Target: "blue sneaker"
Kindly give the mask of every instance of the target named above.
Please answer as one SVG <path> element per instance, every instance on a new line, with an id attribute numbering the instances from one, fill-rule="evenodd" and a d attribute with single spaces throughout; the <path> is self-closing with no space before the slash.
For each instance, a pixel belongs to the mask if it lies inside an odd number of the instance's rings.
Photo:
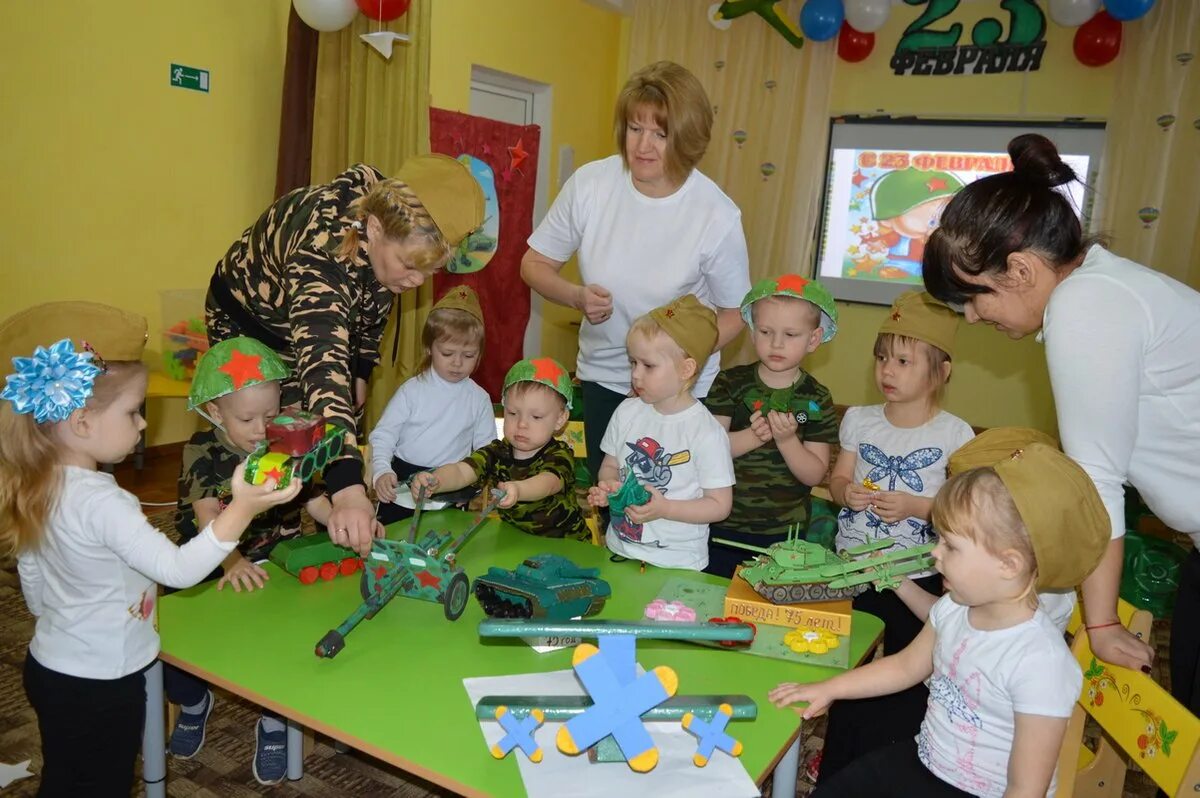
<path id="1" fill-rule="evenodd" d="M 261 784 L 268 786 L 276 785 L 282 782 L 287 774 L 287 733 L 286 728 L 277 732 L 265 732 L 261 718 L 256 725 L 256 750 L 252 768 L 255 779 Z"/>
<path id="2" fill-rule="evenodd" d="M 196 713 L 180 712 L 170 736 L 168 750 L 172 756 L 182 759 L 190 759 L 199 753 L 205 741 L 207 721 L 214 705 L 215 697 L 211 690 L 207 690 L 204 707 L 201 712 Z"/>

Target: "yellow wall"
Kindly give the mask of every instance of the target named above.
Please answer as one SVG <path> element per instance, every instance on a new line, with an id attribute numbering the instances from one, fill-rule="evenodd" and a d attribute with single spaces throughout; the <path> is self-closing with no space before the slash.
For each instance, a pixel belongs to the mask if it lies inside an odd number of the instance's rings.
<path id="1" fill-rule="evenodd" d="M 0 196 L 1 318 L 35 303 L 66 299 L 92 299 L 143 313 L 150 323 L 150 350 L 160 350 L 160 289 L 203 288 L 222 253 L 267 205 L 273 196 L 288 0 L 205 0 L 201 4 L 134 0 L 54 3 L 0 2 L 0 30 L 5 31 L 5 46 L 0 49 L 0 103 L 5 115 L 0 165 L 6 184 Z M 186 438 L 195 425 L 178 400 L 150 403 L 148 442 L 154 444 Z M 212 90 L 207 94 L 170 87 L 167 73 L 172 62 L 210 69 Z"/>
<path id="2" fill-rule="evenodd" d="M 472 65 L 486 67 L 552 86 L 551 142 L 541 141 L 541 147 L 549 147 L 551 199 L 557 194 L 558 149 L 567 144 L 574 148 L 576 166 L 613 154 L 611 122 L 619 78 L 623 83 L 622 16 L 578 0 L 510 0 L 482 3 L 477 0 L 437 0 L 433 4 L 430 86 L 432 106 L 467 113 Z M 546 302 L 542 352 L 573 368 L 575 362 L 578 313 Z M 579 279 L 573 263 L 563 273 L 571 279 Z"/>
<path id="3" fill-rule="evenodd" d="M 1048 21 L 1046 52 L 1039 72 L 1012 75 L 940 77 L 894 76 L 889 66 L 890 56 L 905 27 L 918 17 L 923 9 L 894 4 L 887 25 L 876 34 L 876 51 L 859 65 L 838 60 L 834 75 L 832 109 L 834 114 L 877 114 L 1006 119 L 1059 119 L 1070 116 L 1106 119 L 1111 106 L 1113 67 L 1089 68 L 1078 64 L 1072 52 L 1073 29 L 1064 29 Z M 962 324 L 958 338 L 954 372 L 946 397 L 946 408 L 976 426 L 1026 425 L 1052 432 L 1057 428 L 1042 346 L 1031 337 L 1016 343 L 986 327 Z M 871 351 L 876 333 L 887 311 L 882 307 L 839 303 L 841 318 L 838 337 L 809 358 L 812 373 L 829 387 L 837 403 L 853 405 L 880 402 L 873 378 Z M 967 42 L 972 24 L 986 15 L 1008 20 L 995 1 L 962 3 L 956 12 L 937 24 L 940 30 L 957 21 L 965 23 L 961 42 Z"/>

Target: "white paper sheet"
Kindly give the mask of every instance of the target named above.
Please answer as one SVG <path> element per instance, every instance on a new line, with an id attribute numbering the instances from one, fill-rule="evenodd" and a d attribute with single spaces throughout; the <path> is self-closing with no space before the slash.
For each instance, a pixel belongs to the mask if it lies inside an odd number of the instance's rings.
<path id="1" fill-rule="evenodd" d="M 759 791 L 740 761 L 721 751 L 716 751 L 705 768 L 697 768 L 692 761 L 699 740 L 676 723 L 646 723 L 647 728 L 660 751 L 659 764 L 647 774 L 636 773 L 623 763 L 589 763 L 586 752 L 574 757 L 563 754 L 556 749 L 555 739 L 560 723 L 547 722 L 536 731 L 535 738 L 543 747 L 544 759 L 538 764 L 530 763 L 518 748 L 507 756 L 517 758 L 525 788 L 530 798 L 561 798 L 564 794 L 577 798 L 611 798 L 615 795 L 653 795 L 657 798 L 711 796 L 735 798 L 760 796 Z M 546 673 L 463 679 L 473 708 L 485 695 L 585 695 L 572 669 Z M 488 747 L 502 740 L 505 732 L 496 721 L 479 721 Z M 733 720 L 728 727 L 729 733 L 737 739 L 739 722 Z"/>

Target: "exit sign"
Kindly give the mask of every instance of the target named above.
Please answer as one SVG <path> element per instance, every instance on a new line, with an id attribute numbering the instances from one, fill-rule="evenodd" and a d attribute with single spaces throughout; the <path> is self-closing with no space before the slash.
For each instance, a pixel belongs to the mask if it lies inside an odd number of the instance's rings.
<path id="1" fill-rule="evenodd" d="M 209 92 L 209 71 L 204 69 L 176 64 L 171 64 L 170 71 L 170 86 L 205 92 Z"/>

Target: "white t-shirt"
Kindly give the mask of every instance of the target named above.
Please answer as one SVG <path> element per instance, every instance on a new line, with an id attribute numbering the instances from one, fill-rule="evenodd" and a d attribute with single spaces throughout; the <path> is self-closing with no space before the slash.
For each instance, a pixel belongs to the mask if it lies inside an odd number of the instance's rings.
<path id="1" fill-rule="evenodd" d="M 431 369 L 407 380 L 398 388 L 369 436 L 374 478 L 391 471 L 391 460 L 393 456 L 417 466 L 433 468 L 464 459 L 467 455 L 496 439 L 496 429 L 492 403 L 487 392 L 470 378 L 454 383 L 447 382 Z"/>
<path id="2" fill-rule="evenodd" d="M 929 618 L 936 634 L 932 675 L 928 682 L 930 697 L 917 741 L 919 759 L 930 771 L 944 781 L 979 797 L 1001 798 L 1006 790 L 1008 764 L 1014 741 L 1016 713 L 1063 718 L 1069 718 L 1082 688 L 1082 673 L 1058 629 L 1042 611 L 1036 611 L 1032 619 L 1007 629 L 983 631 L 970 626 L 967 608 L 945 595 L 932 606 Z M 1047 795 L 1055 795 L 1054 778 Z"/>
<path id="3" fill-rule="evenodd" d="M 44 667 L 70 676 L 111 680 L 139 671 L 157 657 L 160 643 L 156 627 L 157 582 L 179 588 L 195 585 L 219 565 L 237 543 L 217 541 L 209 525 L 196 537 L 180 548 L 152 526 L 143 515 L 136 497 L 119 487 L 111 475 L 67 465 L 63 475 L 62 492 L 39 547 L 18 555 L 18 566 L 24 598 L 37 623 L 29 651 Z"/>
<path id="4" fill-rule="evenodd" d="M 734 483 L 733 466 L 728 435 L 703 404 L 696 402 L 679 413 L 664 415 L 636 396 L 622 402 L 613 414 L 602 440 L 601 450 L 617 459 L 622 482 L 631 468 L 641 484 L 655 486 L 667 499 L 682 500 L 701 498 L 704 490 L 731 487 Z M 708 524 L 692 524 L 664 519 L 655 520 L 642 525 L 632 523 L 623 515 L 612 518 L 606 536 L 606 544 L 614 553 L 662 567 L 701 570 L 708 565 Z"/>
<path id="5" fill-rule="evenodd" d="M 619 155 L 582 165 L 564 186 L 545 218 L 528 240 L 529 247 L 555 261 L 566 262 L 576 251 L 583 283 L 601 285 L 612 293 L 613 317 L 597 325 L 581 322 L 577 376 L 624 395 L 630 391 L 630 370 L 624 339 L 634 319 L 689 292 L 712 308 L 737 308 L 749 290 L 748 255 L 738 207 L 706 176 L 694 169 L 681 187 L 669 197 L 651 199 L 637 190 Z M 719 356 L 715 353 L 707 362 L 693 392 L 696 397 L 704 397 L 719 368 Z"/>
<path id="6" fill-rule="evenodd" d="M 1194 500 L 1194 475 L 1200 452 L 1200 293 L 1173 279 L 1093 245 L 1081 265 L 1053 290 L 1044 314 L 1042 333 L 1064 451 L 1084 468 L 1093 479 L 1110 515 L 1112 538 L 1125 534 L 1123 483 L 1129 482 L 1138 490 L 1152 512 L 1171 528 L 1191 535 L 1200 544 L 1200 505 Z"/>
<path id="7" fill-rule="evenodd" d="M 975 436 L 967 422 L 943 410 L 925 424 L 912 428 L 895 427 L 886 417 L 883 405 L 848 408 L 841 424 L 839 436 L 842 449 L 856 453 L 854 484 L 860 484 L 868 477 L 884 491 L 897 491 L 931 499 L 946 481 L 946 467 L 951 454 Z M 836 545 L 839 550 L 868 543 L 882 537 L 890 537 L 898 541 L 891 550 L 906 549 L 934 541 L 932 526 L 928 520 L 911 517 L 896 523 L 886 523 L 870 509 L 855 511 L 847 507 L 839 512 Z M 931 575 L 932 570 L 910 575 L 916 578 Z"/>

